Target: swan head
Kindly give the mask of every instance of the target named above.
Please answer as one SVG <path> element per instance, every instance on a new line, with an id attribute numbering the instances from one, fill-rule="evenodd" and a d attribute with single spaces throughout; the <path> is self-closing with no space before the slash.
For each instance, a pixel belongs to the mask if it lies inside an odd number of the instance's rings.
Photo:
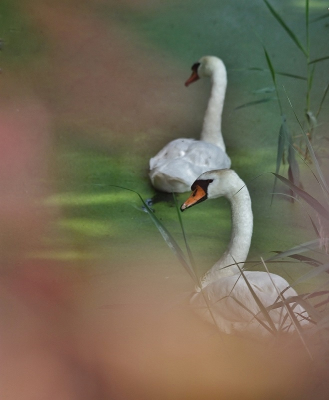
<path id="1" fill-rule="evenodd" d="M 215 170 L 206 172 L 200 175 L 195 182 L 191 185 L 192 194 L 182 205 L 180 209 L 182 211 L 208 199 L 210 199 L 224 196 L 230 199 L 242 189 L 245 188 L 245 184 L 233 170 L 229 169 L 223 169 L 221 170 Z"/>
<path id="2" fill-rule="evenodd" d="M 212 77 L 215 73 L 219 73 L 226 78 L 226 69 L 224 64 L 220 58 L 213 56 L 205 56 L 200 58 L 198 62 L 194 63 L 192 66 L 192 73 L 188 80 L 185 82 L 185 86 L 189 86 L 192 83 L 203 77 Z"/>

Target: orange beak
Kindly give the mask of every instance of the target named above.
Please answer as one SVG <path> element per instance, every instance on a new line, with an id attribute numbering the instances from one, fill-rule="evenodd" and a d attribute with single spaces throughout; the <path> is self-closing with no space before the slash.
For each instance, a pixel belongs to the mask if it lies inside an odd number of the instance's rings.
<path id="1" fill-rule="evenodd" d="M 187 81 L 185 83 L 186 88 L 188 86 L 192 83 L 198 80 L 199 79 L 200 79 L 196 71 L 193 71 L 191 75 Z"/>
<path id="2" fill-rule="evenodd" d="M 194 205 L 207 199 L 207 193 L 198 185 L 196 185 L 196 187 L 192 194 L 191 195 L 182 205 L 180 209 L 183 211 L 188 208 Z"/>

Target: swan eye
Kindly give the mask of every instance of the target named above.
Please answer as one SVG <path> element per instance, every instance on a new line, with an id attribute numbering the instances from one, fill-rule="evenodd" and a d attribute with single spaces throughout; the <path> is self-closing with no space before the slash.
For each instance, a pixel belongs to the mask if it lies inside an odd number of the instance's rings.
<path id="1" fill-rule="evenodd" d="M 200 63 L 198 62 L 196 63 L 194 63 L 191 68 L 192 71 L 197 73 L 198 67 L 199 69 Z"/>
<path id="2" fill-rule="evenodd" d="M 199 186 L 207 193 L 207 191 L 209 184 L 213 182 L 213 179 L 209 179 L 205 180 L 197 180 L 192 184 L 191 189 L 193 191 L 194 191 L 198 188 L 196 187 Z"/>

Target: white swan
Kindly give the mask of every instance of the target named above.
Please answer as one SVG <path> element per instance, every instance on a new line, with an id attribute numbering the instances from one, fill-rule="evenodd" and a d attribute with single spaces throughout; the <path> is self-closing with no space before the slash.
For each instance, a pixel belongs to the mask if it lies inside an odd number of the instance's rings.
<path id="1" fill-rule="evenodd" d="M 201 282 L 202 292 L 199 287 L 191 298 L 191 304 L 196 307 L 196 311 L 206 320 L 213 323 L 213 319 L 203 297 L 205 296 L 211 309 L 217 325 L 221 331 L 230 334 L 237 332 L 265 337 L 272 334 L 261 324 L 269 325 L 265 317 L 260 310 L 237 265 L 242 268 L 247 257 L 251 241 L 253 226 L 253 217 L 249 192 L 244 183 L 233 170 L 226 169 L 207 172 L 202 174 L 192 185 L 193 193 L 181 207 L 182 211 L 204 200 L 224 196 L 230 201 L 232 212 L 232 227 L 231 240 L 227 249 L 219 260 L 204 276 Z M 244 274 L 254 291 L 265 307 L 271 306 L 278 298 L 278 292 L 288 288 L 283 294 L 284 298 L 298 295 L 294 289 L 290 288 L 288 282 L 280 276 L 257 271 L 245 271 Z M 285 307 L 270 310 L 269 314 L 277 330 L 283 332 L 293 332 L 295 329 Z M 291 307 L 301 325 L 308 324 L 307 313 L 300 305 L 292 302 Z"/>
<path id="2" fill-rule="evenodd" d="M 202 77 L 210 77 L 212 84 L 211 93 L 204 119 L 201 135 L 201 140 L 187 139 L 182 138 L 174 140 L 169 143 L 154 157 L 150 159 L 150 169 L 149 176 L 154 187 L 159 190 L 166 192 L 185 192 L 190 190 L 191 185 L 198 176 L 203 172 L 215 169 L 229 168 L 231 164 L 230 159 L 227 154 L 221 130 L 221 120 L 227 81 L 226 69 L 223 62 L 219 58 L 212 56 L 205 56 L 192 66 L 192 74 L 185 84 L 186 86 Z"/>

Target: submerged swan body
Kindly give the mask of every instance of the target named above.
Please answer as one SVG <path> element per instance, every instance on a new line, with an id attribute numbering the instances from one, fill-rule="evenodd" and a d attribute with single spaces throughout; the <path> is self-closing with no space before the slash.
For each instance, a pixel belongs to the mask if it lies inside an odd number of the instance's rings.
<path id="1" fill-rule="evenodd" d="M 234 171 L 228 170 L 222 170 L 210 171 L 203 174 L 192 184 L 193 193 L 181 207 L 182 211 L 204 200 L 224 196 L 230 201 L 232 210 L 232 231 L 230 245 L 216 264 L 204 275 L 201 285 L 191 297 L 191 303 L 197 312 L 203 319 L 216 324 L 220 330 L 228 334 L 239 333 L 248 334 L 266 337 L 272 335 L 271 330 L 290 333 L 295 331 L 295 327 L 285 307 L 274 308 L 268 311 L 274 326 L 271 326 L 257 304 L 240 271 L 243 266 L 248 254 L 251 241 L 253 226 L 253 217 L 249 192 L 244 183 Z M 284 291 L 283 295 L 285 299 L 298 295 L 295 290 L 291 288 L 286 280 L 275 274 L 256 271 L 245 271 L 244 275 L 250 284 L 254 292 L 265 307 L 271 307 L 275 302 L 280 301 L 278 292 Z M 292 303 L 290 306 L 301 326 L 308 323 L 306 311 L 298 304 Z M 208 304 L 211 310 L 212 316 L 209 310 Z"/>
<path id="2" fill-rule="evenodd" d="M 182 138 L 174 140 L 169 143 L 154 157 L 150 159 L 150 169 L 149 176 L 154 187 L 159 190 L 166 192 L 185 192 L 190 190 L 191 185 L 194 181 L 201 173 L 214 169 L 230 168 L 231 162 L 227 154 L 221 130 L 221 119 L 227 83 L 227 78 L 226 69 L 223 63 L 219 58 L 212 56 L 205 56 L 192 66 L 192 74 L 185 84 L 186 86 L 202 77 L 210 77 L 212 85 L 210 97 L 204 119 L 200 140 Z"/>

